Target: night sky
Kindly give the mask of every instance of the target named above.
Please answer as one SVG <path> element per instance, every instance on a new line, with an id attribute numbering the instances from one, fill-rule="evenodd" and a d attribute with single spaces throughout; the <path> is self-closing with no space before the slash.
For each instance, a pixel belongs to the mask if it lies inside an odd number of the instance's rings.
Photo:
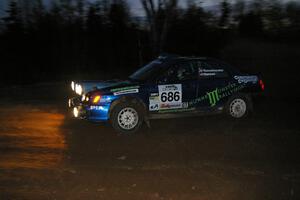
<path id="1" fill-rule="evenodd" d="M 134 15 L 139 16 L 143 16 L 144 14 L 144 12 L 140 3 L 140 0 L 127 0 L 130 6 L 131 11 Z M 198 2 L 202 2 L 202 6 L 205 8 L 211 8 L 219 4 L 219 3 L 224 0 L 204 0 L 200 1 Z M 0 16 L 3 16 L 7 7 L 9 0 L 0 0 Z M 181 6 L 185 6 L 187 1 L 188 0 L 179 0 L 180 7 Z M 300 0 L 278 0 L 281 2 L 295 1 L 300 2 Z M 45 3 L 45 5 L 49 5 L 49 2 L 53 1 L 51 0 L 43 0 Z M 229 0 L 229 2 L 234 2 L 237 0 Z M 94 0 L 86 0 L 90 2 L 96 1 Z M 25 0 L 17 0 L 20 1 L 27 1 Z M 252 1 L 250 0 L 244 0 L 247 1 Z"/>

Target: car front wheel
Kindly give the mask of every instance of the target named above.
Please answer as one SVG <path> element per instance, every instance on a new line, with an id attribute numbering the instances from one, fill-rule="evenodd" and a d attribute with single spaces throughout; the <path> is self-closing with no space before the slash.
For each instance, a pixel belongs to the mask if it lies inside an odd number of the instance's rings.
<path id="1" fill-rule="evenodd" d="M 127 134 L 134 133 L 139 130 L 142 124 L 143 120 L 143 115 L 142 117 L 140 106 L 134 103 L 118 103 L 112 111 L 111 118 L 111 123 L 114 129 L 116 129 L 118 132 Z"/>

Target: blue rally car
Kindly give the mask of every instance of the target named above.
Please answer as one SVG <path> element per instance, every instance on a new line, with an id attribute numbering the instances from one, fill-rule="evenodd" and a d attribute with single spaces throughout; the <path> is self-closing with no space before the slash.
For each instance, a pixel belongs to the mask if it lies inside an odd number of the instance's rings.
<path id="1" fill-rule="evenodd" d="M 97 81 L 80 81 L 71 83 L 72 89 L 78 94 L 69 100 L 69 105 L 73 110 L 74 117 L 94 121 L 109 121 L 116 130 L 122 133 L 132 133 L 137 131 L 145 121 L 148 126 L 150 126 L 149 119 L 169 118 L 218 113 L 225 113 L 234 118 L 241 118 L 246 116 L 253 108 L 252 101 L 253 97 L 263 92 L 264 88 L 264 84 L 260 77 L 256 75 L 242 73 L 236 69 L 227 64 L 217 60 L 209 58 L 202 58 L 171 56 L 162 56 L 138 70 L 127 79 L 123 81 L 117 80 L 105 81 L 101 82 Z"/>

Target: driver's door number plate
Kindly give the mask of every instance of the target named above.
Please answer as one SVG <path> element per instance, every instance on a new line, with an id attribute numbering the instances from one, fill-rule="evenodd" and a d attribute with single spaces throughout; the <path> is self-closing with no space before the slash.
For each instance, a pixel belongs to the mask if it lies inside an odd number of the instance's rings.
<path id="1" fill-rule="evenodd" d="M 160 85 L 158 86 L 159 94 L 159 110 L 170 109 L 182 108 L 182 85 L 180 84 L 171 84 L 169 85 Z"/>
<path id="2" fill-rule="evenodd" d="M 158 93 L 154 93 L 150 94 L 149 101 L 149 110 L 152 111 L 174 109 L 182 108 L 183 104 L 182 103 L 182 85 L 180 84 L 171 84 L 167 85 L 158 85 Z"/>

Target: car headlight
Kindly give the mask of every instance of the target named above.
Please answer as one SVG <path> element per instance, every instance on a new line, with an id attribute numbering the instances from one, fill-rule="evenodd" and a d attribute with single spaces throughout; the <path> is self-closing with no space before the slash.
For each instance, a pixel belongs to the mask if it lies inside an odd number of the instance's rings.
<path id="1" fill-rule="evenodd" d="M 81 85 L 77 84 L 75 84 L 75 92 L 79 95 L 81 95 L 83 90 Z"/>
<path id="2" fill-rule="evenodd" d="M 75 89 L 75 82 L 73 80 L 71 83 L 71 87 L 74 92 Z"/>
<path id="3" fill-rule="evenodd" d="M 83 102 L 87 101 L 85 102 L 89 101 L 89 97 L 83 94 L 81 98 L 81 101 Z"/>
<path id="4" fill-rule="evenodd" d="M 73 110 L 73 114 L 75 118 L 79 117 L 79 111 L 77 107 L 74 107 Z"/>

